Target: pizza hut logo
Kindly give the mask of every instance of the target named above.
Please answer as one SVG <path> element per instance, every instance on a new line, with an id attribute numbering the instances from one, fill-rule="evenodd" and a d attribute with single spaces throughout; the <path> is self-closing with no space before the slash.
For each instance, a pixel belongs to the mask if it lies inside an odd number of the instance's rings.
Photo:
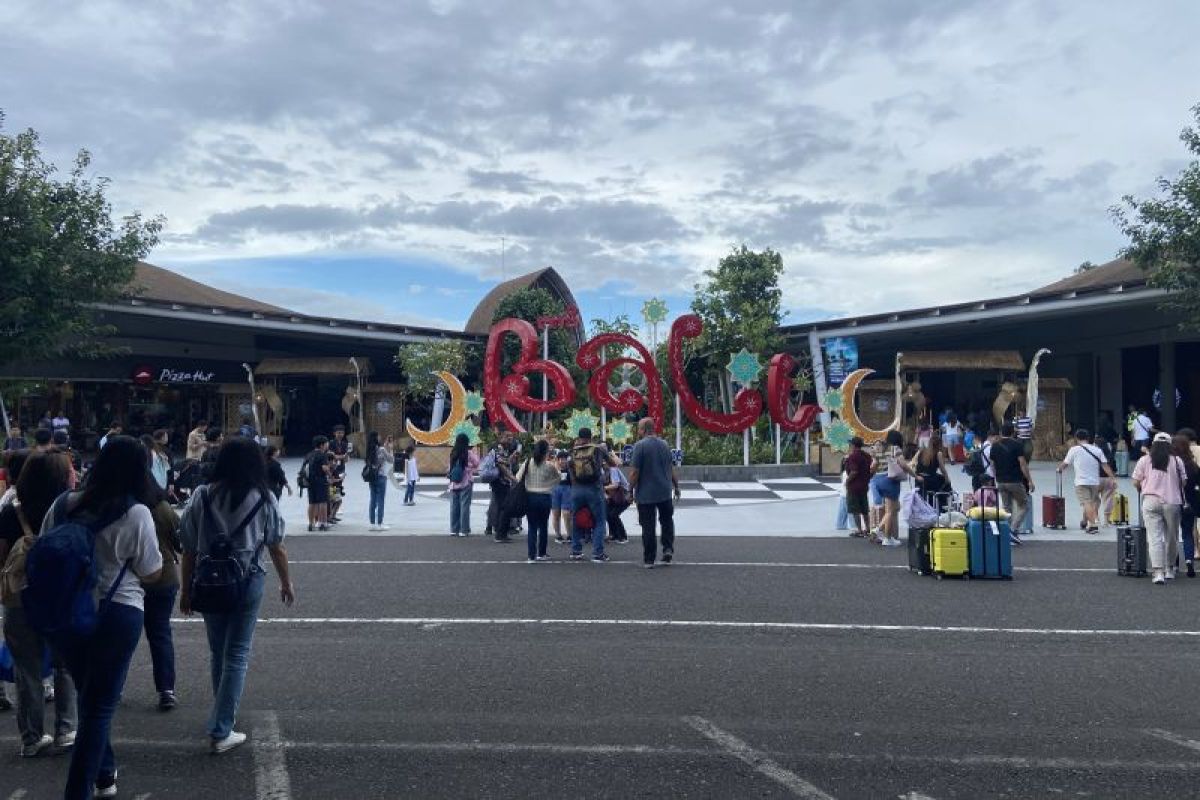
<path id="1" fill-rule="evenodd" d="M 147 385 L 151 383 L 154 376 L 154 372 L 152 367 L 145 365 L 140 365 L 135 368 L 132 377 L 133 383 L 137 385 Z"/>

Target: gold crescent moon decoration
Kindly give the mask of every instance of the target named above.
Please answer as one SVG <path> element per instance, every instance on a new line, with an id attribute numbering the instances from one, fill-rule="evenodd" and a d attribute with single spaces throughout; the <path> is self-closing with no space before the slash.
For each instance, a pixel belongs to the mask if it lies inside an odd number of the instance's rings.
<path id="1" fill-rule="evenodd" d="M 440 446 L 449 443 L 453 437 L 454 428 L 467 418 L 465 402 L 466 390 L 460 380 L 451 373 L 444 371 L 433 372 L 450 390 L 450 404 L 446 421 L 436 429 L 426 432 L 417 427 L 406 417 L 405 424 L 407 434 L 418 444 L 426 446 Z"/>
<path id="2" fill-rule="evenodd" d="M 859 418 L 855 406 L 855 398 L 860 383 L 870 375 L 874 374 L 874 370 L 863 368 L 854 371 L 847 376 L 840 388 L 842 396 L 842 407 L 836 411 L 841 419 L 849 426 L 856 436 L 860 436 L 866 444 L 874 444 L 883 440 L 889 431 L 900 428 L 903 410 L 901 406 L 897 408 L 895 417 L 889 426 L 881 430 L 877 430 L 866 427 Z"/>

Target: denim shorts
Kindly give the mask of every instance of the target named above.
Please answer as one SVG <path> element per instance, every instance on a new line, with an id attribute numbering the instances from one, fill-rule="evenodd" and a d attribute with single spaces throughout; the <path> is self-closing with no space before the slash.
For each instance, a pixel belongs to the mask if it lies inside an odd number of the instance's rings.
<path id="1" fill-rule="evenodd" d="M 554 488 L 551 495 L 551 507 L 553 511 L 558 511 L 563 510 L 570 512 L 573 510 L 572 505 L 571 488 L 570 484 L 562 483 L 558 483 Z"/>
<path id="2" fill-rule="evenodd" d="M 894 501 L 899 501 L 900 497 L 900 482 L 885 475 L 881 474 L 874 477 L 871 482 L 871 485 L 880 496 L 885 499 L 890 499 Z"/>

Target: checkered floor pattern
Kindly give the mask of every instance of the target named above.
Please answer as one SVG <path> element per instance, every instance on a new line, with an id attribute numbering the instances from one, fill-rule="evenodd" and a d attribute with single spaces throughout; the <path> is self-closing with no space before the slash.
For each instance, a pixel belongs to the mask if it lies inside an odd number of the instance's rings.
<path id="1" fill-rule="evenodd" d="M 680 481 L 682 500 L 676 505 L 683 508 L 690 507 L 743 505 L 824 498 L 838 495 L 837 486 L 840 481 L 837 477 L 822 478 L 793 478 L 748 482 L 698 482 Z M 476 482 L 472 499 L 472 505 L 488 505 L 491 493 L 488 485 Z M 448 499 L 448 492 L 431 490 L 423 491 L 418 488 L 417 494 L 422 497 L 434 499 Z"/>

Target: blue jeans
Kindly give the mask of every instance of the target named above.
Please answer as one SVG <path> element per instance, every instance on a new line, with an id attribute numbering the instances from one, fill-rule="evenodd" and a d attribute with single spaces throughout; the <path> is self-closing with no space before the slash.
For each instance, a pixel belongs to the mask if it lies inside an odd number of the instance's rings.
<path id="1" fill-rule="evenodd" d="M 387 475 L 381 474 L 369 483 L 369 524 L 374 525 L 383 525 L 385 503 L 388 480 Z"/>
<path id="2" fill-rule="evenodd" d="M 592 533 L 593 557 L 604 555 L 604 540 L 606 532 L 606 513 L 603 489 L 598 485 L 586 485 L 573 484 L 572 489 L 572 509 L 577 511 L 586 506 L 590 511 L 594 520 L 594 526 Z M 581 536 L 582 532 L 577 526 L 573 526 L 571 540 L 572 554 L 581 554 L 583 545 Z"/>
<path id="3" fill-rule="evenodd" d="M 100 775 L 115 775 L 117 767 L 110 740 L 111 723 L 119 703 L 131 660 L 140 638 L 143 625 L 143 610 L 125 604 L 111 603 L 104 608 L 93 634 L 85 638 L 67 637 L 57 643 L 68 664 L 77 689 L 79 724 L 64 795 L 67 800 L 92 798 L 94 783 Z"/>
<path id="4" fill-rule="evenodd" d="M 452 534 L 470 534 L 470 516 L 473 491 L 473 484 L 468 484 L 464 489 L 450 491 L 451 513 L 450 526 Z"/>
<path id="5" fill-rule="evenodd" d="M 417 483 L 414 481 L 407 482 L 403 502 L 407 504 L 412 503 L 414 500 L 415 491 Z"/>
<path id="6" fill-rule="evenodd" d="M 254 630 L 264 591 L 265 577 L 264 573 L 254 573 L 249 581 L 241 607 L 226 614 L 205 614 L 204 619 L 210 648 L 212 685 L 214 694 L 214 705 L 208 721 L 208 732 L 212 739 L 225 739 L 233 729 L 248 667 Z"/>
<path id="7" fill-rule="evenodd" d="M 1186 561 L 1194 561 L 1195 557 L 1195 541 L 1193 533 L 1195 529 L 1196 521 L 1196 515 L 1190 510 L 1189 506 L 1185 504 L 1181 516 L 1181 527 L 1184 555 Z"/>
<path id="8" fill-rule="evenodd" d="M 543 557 L 547 556 L 548 536 L 548 524 L 551 507 L 551 494 L 528 492 L 527 524 L 528 559 L 533 559 L 539 556 Z"/>
<path id="9" fill-rule="evenodd" d="M 842 495 L 839 500 L 839 504 L 836 515 L 835 528 L 838 530 L 845 530 L 849 529 L 849 519 L 846 496 Z"/>
<path id="10" fill-rule="evenodd" d="M 175 664 L 172 634 L 170 622 L 179 586 L 165 586 L 145 589 L 144 607 L 144 629 L 151 656 L 155 688 L 158 693 L 175 690 Z"/>

